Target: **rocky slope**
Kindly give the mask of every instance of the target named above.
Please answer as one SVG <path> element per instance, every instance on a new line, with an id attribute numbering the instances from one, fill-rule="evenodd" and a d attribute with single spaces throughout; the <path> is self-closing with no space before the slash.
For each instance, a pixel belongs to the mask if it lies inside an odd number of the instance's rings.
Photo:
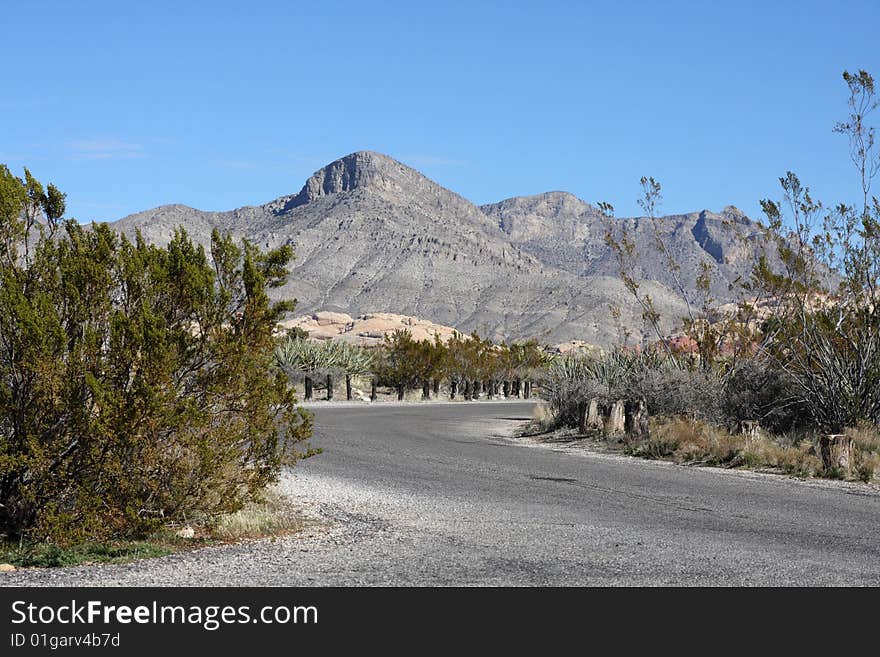
<path id="1" fill-rule="evenodd" d="M 273 293 L 298 299 L 297 313 L 338 312 L 353 316 L 387 313 L 418 317 L 466 332 L 475 330 L 495 338 L 537 337 L 547 342 L 578 340 L 607 346 L 619 338 L 619 330 L 609 316 L 608 305 L 621 306 L 621 321 L 638 338 L 642 324 L 639 310 L 618 278 L 616 263 L 604 241 L 605 227 L 595 207 L 562 192 L 510 199 L 480 208 L 390 157 L 371 152 L 357 152 L 335 161 L 315 173 L 298 192 L 265 204 L 224 212 L 207 212 L 179 205 L 165 206 L 130 216 L 112 224 L 116 229 L 131 235 L 138 228 L 149 241 L 165 244 L 180 224 L 198 241 L 207 244 L 214 226 L 267 248 L 291 243 L 297 255 L 288 284 Z M 684 285 L 691 290 L 699 262 L 709 262 L 718 274 L 713 289 L 723 299 L 728 282 L 747 269 L 752 254 L 736 238 L 737 231 L 748 235 L 755 227 L 733 207 L 719 214 L 703 212 L 667 218 L 664 222 L 673 253 L 681 261 Z M 631 231 L 637 242 L 637 275 L 645 279 L 642 290 L 652 295 L 670 331 L 686 311 L 683 299 L 673 291 L 674 282 L 655 247 L 647 219 L 616 219 Z"/>
<path id="2" fill-rule="evenodd" d="M 710 267 L 713 296 L 722 300 L 731 299 L 730 283 L 749 275 L 756 255 L 758 227 L 735 207 L 728 207 L 718 214 L 706 210 L 687 214 L 662 217 L 654 226 L 648 218 L 613 219 L 609 225 L 596 207 L 564 192 L 551 192 L 535 196 L 513 198 L 481 207 L 485 214 L 494 219 L 513 244 L 545 263 L 581 277 L 618 275 L 618 263 L 604 240 L 609 226 L 618 240 L 624 229 L 634 242 L 637 258 L 634 263 L 636 277 L 659 282 L 679 292 L 679 284 L 688 292 L 691 302 L 697 296 L 696 279 L 705 263 Z M 673 257 L 680 265 L 677 281 L 657 244 L 655 225 Z"/>

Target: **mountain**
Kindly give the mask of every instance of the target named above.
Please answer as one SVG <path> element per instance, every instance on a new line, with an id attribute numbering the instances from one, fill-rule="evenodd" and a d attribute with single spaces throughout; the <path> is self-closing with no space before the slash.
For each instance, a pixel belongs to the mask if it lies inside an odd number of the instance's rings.
<path id="1" fill-rule="evenodd" d="M 676 291 L 682 286 L 689 294 L 689 301 L 695 301 L 697 294 L 696 280 L 705 262 L 711 273 L 711 291 L 716 300 L 732 300 L 730 284 L 740 278 L 748 278 L 755 261 L 759 227 L 735 207 L 729 206 L 718 214 L 707 211 L 662 217 L 656 224 L 646 217 L 612 220 L 613 234 L 619 240 L 625 230 L 634 245 L 636 278 L 656 281 Z M 482 207 L 484 214 L 493 219 L 514 245 L 546 264 L 581 277 L 617 276 L 618 262 L 605 240 L 608 225 L 597 208 L 566 192 L 550 192 L 534 196 L 512 198 Z M 655 227 L 680 268 L 679 272 L 672 272 L 667 259 L 658 247 Z"/>
<path id="2" fill-rule="evenodd" d="M 213 227 L 266 247 L 292 244 L 296 256 L 288 283 L 272 294 L 298 300 L 297 314 L 326 310 L 356 315 L 382 312 L 419 317 L 467 332 L 475 330 L 495 338 L 536 337 L 549 342 L 580 340 L 607 346 L 619 337 L 608 312 L 609 304 L 622 307 L 621 321 L 639 335 L 640 313 L 611 265 L 592 207 L 570 195 L 554 193 L 528 199 L 512 199 L 482 209 L 388 156 L 362 150 L 331 163 L 310 176 L 299 192 L 264 204 L 223 212 L 207 212 L 180 205 L 169 205 L 131 215 L 110 225 L 129 236 L 139 229 L 147 241 L 167 244 L 176 226 L 183 225 L 195 241 L 208 245 Z M 669 330 L 685 313 L 684 302 L 666 284 L 648 281 L 642 288 L 653 296 Z M 710 244 L 714 222 L 704 243 Z M 590 265 L 577 262 L 587 255 Z"/>

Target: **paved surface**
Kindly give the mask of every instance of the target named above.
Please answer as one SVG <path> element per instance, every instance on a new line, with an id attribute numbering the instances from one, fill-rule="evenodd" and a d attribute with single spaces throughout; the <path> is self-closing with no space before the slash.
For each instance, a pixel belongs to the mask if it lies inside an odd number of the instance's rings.
<path id="1" fill-rule="evenodd" d="M 315 445 L 325 447 L 325 454 L 300 464 L 282 483 L 284 490 L 316 509 L 331 522 L 329 529 L 297 537 L 200 550 L 128 565 L 21 571 L 0 575 L 2 584 L 121 585 L 701 585 L 880 584 L 880 494 L 866 486 L 795 481 L 783 477 L 685 467 L 626 458 L 537 447 L 509 437 L 513 429 L 532 414 L 530 403 L 459 403 L 317 408 Z"/>

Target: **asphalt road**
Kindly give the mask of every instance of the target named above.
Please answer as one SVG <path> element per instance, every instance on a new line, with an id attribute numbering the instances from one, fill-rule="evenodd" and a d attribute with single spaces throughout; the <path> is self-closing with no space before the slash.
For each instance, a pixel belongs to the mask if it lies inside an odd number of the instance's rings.
<path id="1" fill-rule="evenodd" d="M 880 493 L 865 486 L 832 482 L 803 482 L 779 476 L 690 467 L 530 445 L 509 436 L 533 409 L 525 402 L 316 407 L 316 436 L 312 443 L 326 452 L 300 464 L 282 480 L 282 489 L 329 520 L 329 528 L 302 536 L 198 550 L 134 564 L 22 571 L 0 574 L 0 584 L 109 585 L 880 585 Z"/>

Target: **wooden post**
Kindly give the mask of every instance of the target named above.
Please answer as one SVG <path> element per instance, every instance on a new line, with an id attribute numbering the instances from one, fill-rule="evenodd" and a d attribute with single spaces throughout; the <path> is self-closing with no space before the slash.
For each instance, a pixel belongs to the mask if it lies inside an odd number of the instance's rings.
<path id="1" fill-rule="evenodd" d="M 370 398 L 372 402 L 375 402 L 377 398 L 377 382 L 374 376 L 371 380 L 371 391 Z"/>
<path id="2" fill-rule="evenodd" d="M 402 401 L 404 399 L 405 389 L 404 385 L 402 384 L 398 384 L 397 387 L 398 401 Z"/>
<path id="3" fill-rule="evenodd" d="M 450 379 L 450 400 L 454 400 L 457 393 L 458 384 L 458 380 L 454 379 Z"/>
<path id="4" fill-rule="evenodd" d="M 471 395 L 471 382 L 467 378 L 464 382 L 464 389 L 463 396 L 465 400 L 470 399 Z"/>
<path id="5" fill-rule="evenodd" d="M 826 474 L 831 473 L 837 473 L 844 477 L 851 476 L 853 449 L 853 439 L 845 434 L 829 434 L 820 437 L 820 448 L 821 456 Z"/>
<path id="6" fill-rule="evenodd" d="M 617 400 L 611 405 L 609 414 L 604 424 L 604 433 L 607 437 L 621 434 L 625 432 L 625 404 L 623 400 Z"/>
<path id="7" fill-rule="evenodd" d="M 625 431 L 628 439 L 635 440 L 647 439 L 649 436 L 649 419 L 646 400 L 642 399 L 625 403 Z"/>
<path id="8" fill-rule="evenodd" d="M 330 402 L 333 398 L 333 382 L 332 375 L 328 374 L 326 377 L 326 399 Z"/>
<path id="9" fill-rule="evenodd" d="M 306 376 L 304 380 L 304 395 L 306 400 L 311 400 L 313 396 L 313 383 L 311 377 Z"/>
<path id="10" fill-rule="evenodd" d="M 352 401 L 352 391 L 351 376 L 347 373 L 345 377 L 346 389 L 346 397 L 348 401 Z"/>
<path id="11" fill-rule="evenodd" d="M 527 380 L 523 382 L 523 399 L 530 399 L 531 395 L 531 381 Z"/>
<path id="12" fill-rule="evenodd" d="M 422 392 L 422 400 L 430 400 L 430 383 L 427 379 L 423 381 Z"/>
<path id="13" fill-rule="evenodd" d="M 502 390 L 504 398 L 509 398 L 510 394 L 510 381 L 506 379 L 503 382 L 502 386 Z"/>
<path id="14" fill-rule="evenodd" d="M 433 393 L 435 397 L 438 397 L 440 393 L 440 382 L 439 378 L 435 378 L 433 381 Z"/>

